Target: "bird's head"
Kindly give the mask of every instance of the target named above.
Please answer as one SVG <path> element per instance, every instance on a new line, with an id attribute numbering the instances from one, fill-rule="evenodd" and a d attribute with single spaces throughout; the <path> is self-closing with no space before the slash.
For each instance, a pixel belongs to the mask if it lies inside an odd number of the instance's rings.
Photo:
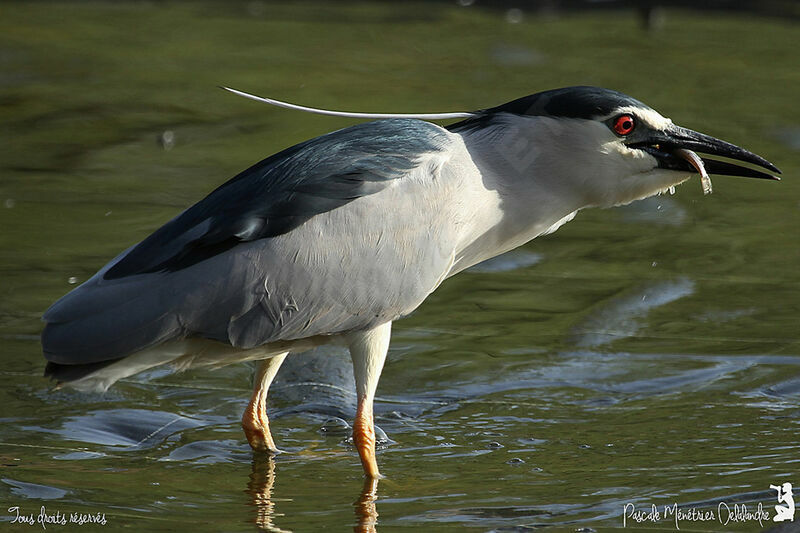
<path id="1" fill-rule="evenodd" d="M 524 97 L 496 107 L 477 112 L 471 117 L 448 128 L 452 131 L 490 141 L 482 144 L 492 146 L 489 156 L 493 164 L 546 183 L 547 187 L 575 197 L 582 205 L 609 206 L 624 204 L 662 192 L 686 180 L 696 173 L 703 175 L 703 190 L 710 193 L 710 181 L 705 173 L 778 180 L 774 175 L 728 161 L 700 157 L 695 152 L 752 164 L 776 173 L 781 172 L 767 160 L 738 146 L 677 125 L 648 106 L 622 93 L 602 88 L 581 86 L 551 90 Z"/>

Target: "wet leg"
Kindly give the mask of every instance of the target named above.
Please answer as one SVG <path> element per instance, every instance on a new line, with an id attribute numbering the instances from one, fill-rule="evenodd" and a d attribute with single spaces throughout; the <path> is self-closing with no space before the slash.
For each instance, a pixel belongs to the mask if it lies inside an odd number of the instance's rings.
<path id="1" fill-rule="evenodd" d="M 381 478 L 375 456 L 375 438 L 373 412 L 373 400 L 388 349 L 391 332 L 391 321 L 370 330 L 351 334 L 348 338 L 351 355 L 353 361 L 358 403 L 353 435 L 354 444 L 359 454 L 365 474 L 368 478 Z"/>
<path id="2" fill-rule="evenodd" d="M 289 352 L 285 352 L 259 362 L 254 382 L 254 387 L 251 399 L 242 417 L 242 426 L 250 446 L 256 451 L 267 451 L 273 453 L 279 453 L 270 432 L 266 408 L 267 395 L 269 387 Z"/>

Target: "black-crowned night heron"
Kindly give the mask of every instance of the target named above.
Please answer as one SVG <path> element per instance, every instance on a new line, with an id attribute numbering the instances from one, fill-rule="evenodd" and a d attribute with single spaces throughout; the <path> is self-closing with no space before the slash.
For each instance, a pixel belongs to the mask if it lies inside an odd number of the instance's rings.
<path id="1" fill-rule="evenodd" d="M 105 390 L 116 380 L 167 362 L 177 370 L 259 360 L 253 395 L 241 421 L 249 443 L 255 450 L 278 451 L 267 426 L 266 391 L 287 355 L 327 343 L 347 344 L 352 355 L 358 400 L 353 438 L 367 476 L 377 479 L 372 403 L 390 341 L 391 323 L 415 310 L 444 280 L 462 270 L 553 231 L 587 207 L 611 207 L 658 194 L 700 172 L 705 189 L 710 189 L 708 173 L 771 179 L 775 176 L 739 164 L 697 157 L 694 151 L 750 163 L 777 173 L 779 169 L 761 157 L 729 143 L 678 126 L 649 107 L 621 93 L 595 87 L 571 87 L 534 94 L 490 109 L 469 113 L 421 115 L 362 123 L 290 147 L 248 168 L 104 266 L 93 277 L 55 303 L 43 316 L 46 323 L 42 336 L 47 375 L 81 389 Z M 418 119 L 464 117 L 446 128 Z"/>

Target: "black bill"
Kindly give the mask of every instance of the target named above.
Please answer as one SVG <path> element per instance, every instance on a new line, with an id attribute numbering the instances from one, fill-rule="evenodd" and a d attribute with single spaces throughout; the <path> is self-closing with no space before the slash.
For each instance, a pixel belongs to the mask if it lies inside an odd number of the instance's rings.
<path id="1" fill-rule="evenodd" d="M 679 149 L 690 150 L 713 156 L 719 156 L 756 165 L 778 174 L 782 173 L 777 167 L 762 157 L 730 143 L 715 138 L 680 126 L 671 126 L 662 132 L 652 132 L 645 141 L 641 141 L 630 144 L 630 148 L 638 148 L 646 151 L 657 159 L 660 168 L 691 172 L 696 170 L 687 160 L 676 153 Z M 749 167 L 729 162 L 700 157 L 708 174 L 724 175 L 776 180 L 781 180 L 777 176 Z"/>

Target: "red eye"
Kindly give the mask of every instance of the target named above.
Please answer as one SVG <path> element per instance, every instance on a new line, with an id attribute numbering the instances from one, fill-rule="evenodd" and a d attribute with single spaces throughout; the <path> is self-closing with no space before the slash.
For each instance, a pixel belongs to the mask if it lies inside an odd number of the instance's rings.
<path id="1" fill-rule="evenodd" d="M 615 119 L 613 124 L 613 128 L 616 133 L 620 135 L 627 135 L 631 133 L 635 127 L 635 123 L 634 118 L 630 115 L 625 114 L 620 116 Z"/>

